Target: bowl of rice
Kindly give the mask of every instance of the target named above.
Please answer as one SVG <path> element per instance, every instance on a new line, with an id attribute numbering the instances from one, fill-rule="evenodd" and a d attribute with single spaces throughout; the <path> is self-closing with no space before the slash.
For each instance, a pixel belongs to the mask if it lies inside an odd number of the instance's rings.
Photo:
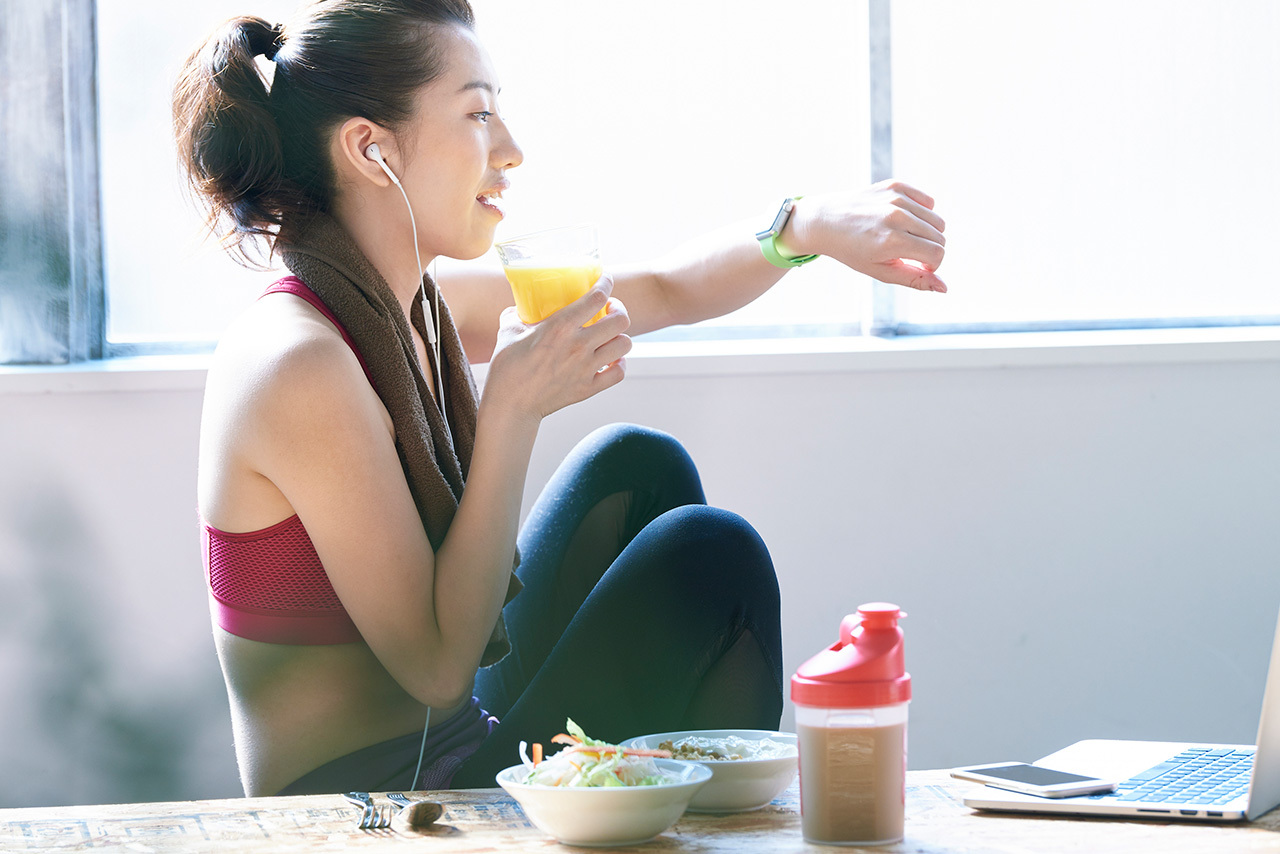
<path id="1" fill-rule="evenodd" d="M 759 730 L 728 729 L 667 732 L 636 737 L 625 741 L 625 747 L 669 751 L 673 761 L 700 765 L 712 771 L 710 780 L 696 792 L 688 807 L 690 812 L 723 813 L 748 811 L 762 808 L 788 788 L 798 775 L 798 747 L 795 733 Z"/>

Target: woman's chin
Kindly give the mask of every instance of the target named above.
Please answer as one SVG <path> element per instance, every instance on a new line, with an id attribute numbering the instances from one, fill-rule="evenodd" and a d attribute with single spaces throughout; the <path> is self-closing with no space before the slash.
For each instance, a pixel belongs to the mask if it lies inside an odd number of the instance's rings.
<path id="1" fill-rule="evenodd" d="M 455 260 L 466 261 L 474 260 L 481 257 L 487 253 L 493 244 L 491 240 L 480 248 L 470 248 L 466 250 L 441 253 L 444 256 Z"/>
<path id="2" fill-rule="evenodd" d="M 476 259 L 486 254 L 492 247 L 494 240 L 494 230 L 489 230 L 473 239 L 452 248 L 451 252 L 441 253 L 451 258 L 464 261 Z"/>

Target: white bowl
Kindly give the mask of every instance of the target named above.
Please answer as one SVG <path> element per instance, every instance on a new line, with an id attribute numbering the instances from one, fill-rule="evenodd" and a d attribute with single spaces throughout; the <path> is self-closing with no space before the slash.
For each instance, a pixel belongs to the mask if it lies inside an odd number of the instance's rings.
<path id="1" fill-rule="evenodd" d="M 540 829 L 566 844 L 601 847 L 639 844 L 648 841 L 673 826 L 684 812 L 695 792 L 711 778 L 711 772 L 701 765 L 657 758 L 656 765 L 675 782 L 655 785 L 615 787 L 558 787 L 521 783 L 529 770 L 523 765 L 514 766 L 497 773 L 496 780 L 520 805 L 531 822 Z"/>
<path id="2" fill-rule="evenodd" d="M 733 736 L 749 741 L 768 739 L 788 745 L 793 749 L 788 755 L 766 759 L 714 760 L 697 763 L 711 770 L 712 776 L 709 782 L 696 792 L 688 808 L 690 812 L 720 813 L 748 811 L 763 808 L 792 783 L 798 774 L 798 748 L 795 734 L 770 731 L 728 729 L 672 732 L 641 736 L 627 740 L 623 746 L 656 749 L 661 743 L 670 740 L 675 742 L 687 737 L 722 738 Z"/>

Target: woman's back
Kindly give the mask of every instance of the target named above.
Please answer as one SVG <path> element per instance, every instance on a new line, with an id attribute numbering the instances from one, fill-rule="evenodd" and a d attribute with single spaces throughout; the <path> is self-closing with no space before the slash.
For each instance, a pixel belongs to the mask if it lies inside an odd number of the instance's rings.
<path id="1" fill-rule="evenodd" d="M 229 535 L 263 531 L 295 515 L 295 507 L 262 469 L 279 468 L 282 448 L 325 428 L 306 413 L 325 406 L 366 409 L 376 413 L 381 434 L 368 437 L 390 445 L 394 440 L 390 418 L 371 388 L 357 358 L 336 327 L 303 299 L 289 294 L 271 294 L 256 302 L 226 333 L 210 366 L 201 430 L 199 500 L 203 524 Z M 229 694 L 242 778 L 247 794 L 272 794 L 321 763 L 365 746 L 418 729 L 426 709 L 399 686 L 364 643 L 320 644 L 267 643 L 238 636 L 215 624 L 216 644 Z M 305 395 L 312 405 L 302 410 L 296 401 Z M 331 446 L 328 453 L 343 454 L 341 447 Z"/>

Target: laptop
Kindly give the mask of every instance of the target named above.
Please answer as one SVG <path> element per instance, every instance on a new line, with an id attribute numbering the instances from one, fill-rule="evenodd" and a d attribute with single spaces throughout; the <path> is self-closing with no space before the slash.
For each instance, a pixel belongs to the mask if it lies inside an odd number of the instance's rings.
<path id="1" fill-rule="evenodd" d="M 1083 740 L 1032 763 L 1042 767 L 1119 782 L 1117 790 L 1111 793 L 1052 799 L 1020 794 L 987 786 L 964 798 L 964 805 L 981 810 L 1157 818 L 1165 820 L 1224 821 L 1256 819 L 1280 804 L 1280 624 L 1278 620 L 1269 666 L 1256 745 L 1196 744 L 1118 740 Z"/>

